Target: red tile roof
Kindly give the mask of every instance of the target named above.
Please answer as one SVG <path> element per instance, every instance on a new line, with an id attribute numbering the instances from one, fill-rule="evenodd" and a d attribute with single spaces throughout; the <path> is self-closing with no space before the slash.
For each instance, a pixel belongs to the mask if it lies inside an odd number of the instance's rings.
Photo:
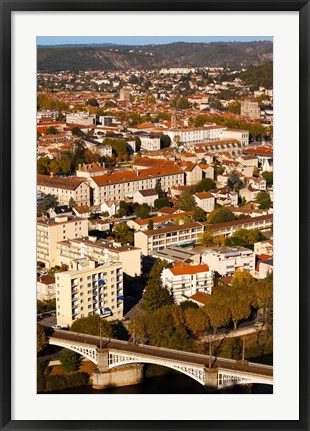
<path id="1" fill-rule="evenodd" d="M 200 265 L 190 266 L 186 266 L 170 268 L 170 271 L 176 276 L 180 275 L 195 274 L 209 271 L 209 266 L 206 264 L 202 264 Z"/>
<path id="2" fill-rule="evenodd" d="M 37 177 L 37 185 L 49 187 L 61 188 L 62 189 L 75 190 L 80 184 L 84 182 L 84 179 L 79 178 L 75 177 L 64 178 L 58 177 L 53 177 L 46 175 L 42 175 L 38 174 Z"/>

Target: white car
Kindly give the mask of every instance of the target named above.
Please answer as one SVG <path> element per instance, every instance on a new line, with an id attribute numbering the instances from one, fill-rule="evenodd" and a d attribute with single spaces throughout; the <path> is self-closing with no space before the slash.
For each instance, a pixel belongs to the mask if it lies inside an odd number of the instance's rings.
<path id="1" fill-rule="evenodd" d="M 63 328 L 59 325 L 54 325 L 53 324 L 52 329 L 57 330 L 61 329 Z"/>

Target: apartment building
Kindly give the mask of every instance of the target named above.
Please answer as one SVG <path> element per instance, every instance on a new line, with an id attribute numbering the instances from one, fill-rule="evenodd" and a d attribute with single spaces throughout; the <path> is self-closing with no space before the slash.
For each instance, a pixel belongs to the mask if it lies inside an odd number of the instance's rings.
<path id="1" fill-rule="evenodd" d="M 74 270 L 56 273 L 56 304 L 57 324 L 63 327 L 69 327 L 77 319 L 97 314 L 109 320 L 119 319 L 123 317 L 123 275 L 121 263 L 110 263 L 98 264 L 97 262 L 83 259 L 74 262 Z"/>
<path id="2" fill-rule="evenodd" d="M 237 220 L 233 220 L 233 221 L 216 224 L 209 224 L 205 223 L 205 230 L 210 232 L 214 235 L 220 235 L 229 236 L 233 234 L 237 230 L 241 228 L 248 229 L 255 229 L 266 230 L 272 227 L 273 221 L 273 214 L 269 214 L 265 215 Z"/>
<path id="3" fill-rule="evenodd" d="M 258 118 L 260 118 L 261 112 L 259 105 L 257 101 L 247 100 L 243 100 L 245 101 L 241 101 L 241 115 L 249 117 L 253 119 Z"/>
<path id="4" fill-rule="evenodd" d="M 200 143 L 205 141 L 216 140 L 220 140 L 222 132 L 225 128 L 215 125 L 213 126 L 197 128 L 189 128 L 171 129 L 164 132 L 170 137 L 172 142 L 174 142 L 178 139 L 180 145 L 186 144 L 188 145 L 192 145 L 196 143 Z"/>
<path id="5" fill-rule="evenodd" d="M 248 145 L 249 143 L 249 131 L 245 130 L 236 129 L 226 128 L 228 129 L 224 129 L 222 132 L 221 138 L 225 140 L 226 139 L 235 139 L 239 141 L 242 145 L 243 147 Z"/>
<path id="6" fill-rule="evenodd" d="M 142 254 L 146 256 L 152 254 L 152 250 L 157 251 L 172 245 L 188 246 L 197 243 L 200 236 L 204 230 L 204 226 L 197 222 L 192 222 L 181 225 L 171 226 L 153 230 L 139 231 L 134 234 L 135 247 L 141 248 Z"/>
<path id="7" fill-rule="evenodd" d="M 202 262 L 207 264 L 211 270 L 216 272 L 221 275 L 229 275 L 233 274 L 237 270 L 245 270 L 249 272 L 254 275 L 255 269 L 255 254 L 252 250 L 242 247 L 222 247 L 218 248 L 207 249 L 202 255 Z"/>
<path id="8" fill-rule="evenodd" d="M 141 249 L 132 246 L 122 245 L 114 241 L 103 240 L 93 236 L 84 236 L 86 237 L 60 241 L 57 245 L 57 261 L 59 265 L 64 264 L 68 265 L 70 269 L 74 261 L 80 258 L 85 258 L 94 260 L 100 263 L 111 262 L 118 262 L 122 263 L 124 273 L 129 276 L 133 277 L 141 275 Z"/>
<path id="9" fill-rule="evenodd" d="M 83 178 L 72 177 L 64 178 L 45 175 L 40 175 L 40 173 L 37 177 L 37 190 L 45 194 L 51 194 L 57 197 L 59 205 L 68 205 L 71 198 L 74 200 L 76 205 L 90 205 L 90 190 L 88 185 Z"/>
<path id="10" fill-rule="evenodd" d="M 125 170 L 127 171 L 117 171 L 103 175 L 90 178 L 90 185 L 93 190 L 93 195 L 94 205 L 99 205 L 104 202 L 118 200 L 123 200 L 126 198 L 132 198 L 137 190 L 144 190 L 155 189 L 157 181 L 160 180 L 162 190 L 167 191 L 172 187 L 179 184 L 184 185 L 184 173 L 178 166 L 170 166 L 168 167 L 159 167 L 147 169 L 139 171 Z"/>
<path id="11" fill-rule="evenodd" d="M 273 256 L 273 240 L 263 240 L 265 241 L 261 241 L 254 244 L 254 253 L 257 255 L 265 254 L 266 255 Z"/>
<path id="12" fill-rule="evenodd" d="M 103 175 L 106 171 L 104 163 L 94 162 L 93 163 L 87 164 L 79 164 L 78 169 L 76 169 L 76 175 L 77 177 L 88 178 L 95 176 Z"/>
<path id="13" fill-rule="evenodd" d="M 54 218 L 41 217 L 37 219 L 37 260 L 44 263 L 47 268 L 54 267 L 57 263 L 56 254 L 57 246 L 57 242 L 64 240 L 82 237 L 88 235 L 88 221 L 89 220 L 75 217 L 63 216 L 58 216 Z"/>
<path id="14" fill-rule="evenodd" d="M 51 300 L 55 298 L 55 277 L 48 275 L 42 275 L 44 276 L 39 276 L 37 279 L 37 300 L 43 301 L 47 301 Z"/>
<path id="15" fill-rule="evenodd" d="M 163 269 L 161 277 L 163 284 L 168 290 L 172 292 L 176 303 L 180 303 L 183 301 L 187 300 L 193 295 L 199 292 L 202 292 L 210 295 L 212 293 L 213 281 L 213 273 L 207 264 L 199 264 L 201 265 L 176 267 Z"/>
<path id="16" fill-rule="evenodd" d="M 96 125 L 96 115 L 88 113 L 89 112 L 76 112 L 72 113 L 67 113 L 66 116 L 66 123 L 69 124 L 74 124 L 87 126 L 92 125 Z"/>
<path id="17" fill-rule="evenodd" d="M 142 150 L 151 151 L 159 151 L 160 149 L 160 137 L 148 135 L 140 136 L 141 144 L 141 148 Z"/>

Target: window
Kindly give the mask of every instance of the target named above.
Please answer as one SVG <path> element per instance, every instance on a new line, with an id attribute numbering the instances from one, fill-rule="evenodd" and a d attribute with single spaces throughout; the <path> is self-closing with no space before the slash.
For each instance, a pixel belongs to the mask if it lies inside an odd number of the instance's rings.
<path id="1" fill-rule="evenodd" d="M 82 312 L 84 309 L 84 307 L 79 308 L 81 309 Z"/>
<path id="2" fill-rule="evenodd" d="M 80 278 L 80 282 L 83 282 L 83 278 Z"/>
<path id="3" fill-rule="evenodd" d="M 88 304 L 88 309 L 91 309 L 92 307 L 91 303 L 89 306 Z"/>

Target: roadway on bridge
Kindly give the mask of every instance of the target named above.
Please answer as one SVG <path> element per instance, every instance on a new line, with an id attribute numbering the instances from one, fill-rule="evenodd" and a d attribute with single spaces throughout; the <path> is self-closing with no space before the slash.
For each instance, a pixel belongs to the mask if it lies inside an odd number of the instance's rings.
<path id="1" fill-rule="evenodd" d="M 197 365 L 203 365 L 208 368 L 209 366 L 209 356 L 200 354 L 190 353 L 168 349 L 164 349 L 157 347 L 155 348 L 151 346 L 139 344 L 112 339 L 102 338 L 102 348 L 114 349 L 119 351 L 123 351 L 126 354 L 134 353 L 143 355 L 147 355 L 159 358 L 164 360 L 167 359 L 191 363 Z M 269 366 L 238 361 L 230 360 L 222 358 L 212 358 L 212 368 L 223 368 L 232 370 L 258 374 L 268 377 L 273 375 L 273 368 Z M 53 331 L 52 337 L 68 341 L 83 343 L 92 345 L 98 348 L 100 347 L 100 338 L 83 334 L 70 333 L 69 331 L 60 331 Z"/>

